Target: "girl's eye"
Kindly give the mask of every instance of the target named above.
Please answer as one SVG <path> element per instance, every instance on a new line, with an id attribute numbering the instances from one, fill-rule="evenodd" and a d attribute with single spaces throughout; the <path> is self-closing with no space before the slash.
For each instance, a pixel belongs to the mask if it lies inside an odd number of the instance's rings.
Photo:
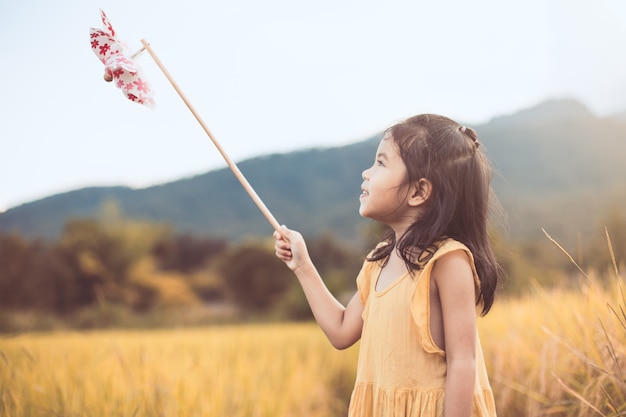
<path id="1" fill-rule="evenodd" d="M 379 166 L 384 166 L 384 164 L 382 160 L 378 159 L 377 161 L 376 159 L 376 164 Z"/>

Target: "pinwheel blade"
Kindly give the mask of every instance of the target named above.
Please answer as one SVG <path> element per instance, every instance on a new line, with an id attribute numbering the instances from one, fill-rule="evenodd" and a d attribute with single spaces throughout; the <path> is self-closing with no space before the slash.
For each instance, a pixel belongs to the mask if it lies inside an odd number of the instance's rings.
<path id="1" fill-rule="evenodd" d="M 112 81 L 122 92 L 127 99 L 150 108 L 154 108 L 156 104 L 154 98 L 154 93 L 152 88 L 143 74 L 141 68 L 127 52 L 125 47 L 117 38 L 116 33 L 104 11 L 101 10 L 101 17 L 104 27 L 103 29 L 93 28 L 90 29 L 90 38 L 92 51 L 105 66 L 105 80 Z"/>

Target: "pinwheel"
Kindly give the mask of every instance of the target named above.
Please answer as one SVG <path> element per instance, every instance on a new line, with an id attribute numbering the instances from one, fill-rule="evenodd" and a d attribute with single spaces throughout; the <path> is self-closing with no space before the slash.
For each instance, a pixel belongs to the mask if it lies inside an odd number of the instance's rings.
<path id="1" fill-rule="evenodd" d="M 280 225 L 234 162 L 231 159 L 209 129 L 183 92 L 145 39 L 141 40 L 143 48 L 133 55 L 129 57 L 119 41 L 105 13 L 101 10 L 102 21 L 105 27 L 105 31 L 92 28 L 90 32 L 92 49 L 105 65 L 105 81 L 116 80 L 116 84 L 130 100 L 152 107 L 155 105 L 151 89 L 143 76 L 139 67 L 133 60 L 135 56 L 144 50 L 148 52 L 196 119 L 222 156 L 224 160 L 250 197 L 275 230 L 279 231 Z"/>
<path id="2" fill-rule="evenodd" d="M 155 103 L 152 89 L 143 76 L 141 68 L 134 60 L 135 56 L 142 50 L 131 56 L 127 54 L 125 45 L 117 39 L 116 33 L 104 11 L 100 10 L 104 29 L 90 28 L 91 49 L 105 66 L 104 80 L 108 82 L 115 80 L 115 85 L 122 90 L 123 94 L 130 100 L 151 108 L 155 108 Z"/>

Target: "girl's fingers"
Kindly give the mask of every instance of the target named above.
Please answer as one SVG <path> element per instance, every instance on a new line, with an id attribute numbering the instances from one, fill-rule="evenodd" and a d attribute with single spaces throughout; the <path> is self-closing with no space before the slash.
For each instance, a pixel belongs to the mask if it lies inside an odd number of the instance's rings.
<path id="1" fill-rule="evenodd" d="M 291 247 L 290 243 L 283 237 L 284 235 L 276 231 L 272 234 L 275 239 L 275 253 L 278 258 L 284 261 L 288 261 L 292 259 Z M 284 233 L 287 229 L 283 226 L 282 228 Z"/>
<path id="2" fill-rule="evenodd" d="M 285 250 L 290 250 L 290 244 L 287 242 L 283 240 L 276 240 L 275 243 L 275 249 L 280 250 L 278 249 Z"/>
<path id="3" fill-rule="evenodd" d="M 277 258 L 278 258 L 284 261 L 288 261 L 292 259 L 292 255 L 291 251 L 287 250 L 277 250 L 276 253 Z"/>

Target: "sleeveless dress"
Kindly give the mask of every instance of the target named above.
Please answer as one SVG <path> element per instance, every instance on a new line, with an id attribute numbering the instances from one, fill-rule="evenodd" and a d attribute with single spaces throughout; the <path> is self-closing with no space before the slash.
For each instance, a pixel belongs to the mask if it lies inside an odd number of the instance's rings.
<path id="1" fill-rule="evenodd" d="M 375 286 L 382 267 L 376 262 L 365 262 L 357 278 L 357 287 L 364 307 L 363 316 L 364 322 L 361 340 L 356 380 L 349 407 L 349 417 L 439 417 L 443 415 L 446 372 L 446 353 L 434 343 L 430 331 L 430 276 L 435 261 L 444 254 L 461 249 L 467 253 L 474 275 L 475 284 L 478 290 L 479 280 L 475 268 L 472 254 L 466 246 L 455 240 L 449 239 L 442 242 L 438 249 L 422 270 L 412 276 L 408 272 L 397 279 L 382 291 L 376 291 Z M 496 416 L 493 394 L 489 383 L 481 346 L 477 334 L 476 343 L 476 377 L 472 417 L 491 417 Z"/>

